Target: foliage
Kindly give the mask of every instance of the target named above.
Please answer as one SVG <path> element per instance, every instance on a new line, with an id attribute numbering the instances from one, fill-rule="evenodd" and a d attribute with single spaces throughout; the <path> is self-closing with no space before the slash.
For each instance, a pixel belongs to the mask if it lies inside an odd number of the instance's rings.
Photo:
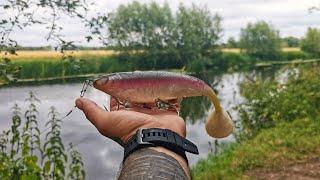
<path id="1" fill-rule="evenodd" d="M 80 20 L 83 23 L 91 30 L 90 34 L 95 35 L 99 34 L 100 24 L 94 23 L 101 19 L 106 20 L 106 16 L 100 14 L 96 17 L 91 18 L 87 17 L 88 5 L 85 0 L 6 0 L 1 3 L 0 8 L 1 13 L 6 14 L 0 18 L 0 55 L 1 53 L 0 62 L 0 85 L 14 81 L 17 77 L 15 76 L 21 68 L 10 62 L 9 55 L 17 55 L 16 50 L 20 48 L 18 41 L 14 37 L 13 32 L 37 25 L 44 27 L 47 31 L 46 40 L 52 43 L 55 50 L 59 50 L 61 52 L 61 56 L 63 67 L 67 64 L 72 64 L 74 69 L 78 70 L 82 62 L 74 57 L 64 55 L 64 50 L 75 49 L 74 41 L 67 41 L 61 33 L 63 27 L 58 23 L 59 19 L 67 17 Z M 93 39 L 92 35 L 85 38 L 89 41 Z M 62 76 L 64 76 L 64 71 L 62 71 Z M 101 41 L 100 37 L 98 37 Z"/>
<path id="2" fill-rule="evenodd" d="M 316 57 L 320 57 L 320 30 L 316 28 L 308 28 L 307 32 L 304 39 L 302 39 L 301 45 L 301 49 L 306 52 L 311 54 L 312 56 Z"/>
<path id="3" fill-rule="evenodd" d="M 164 66 L 159 63 L 168 62 L 172 64 L 185 65 L 202 57 L 207 55 L 209 50 L 212 51 L 216 49 L 217 43 L 220 37 L 221 29 L 220 23 L 221 19 L 218 15 L 212 15 L 207 9 L 198 7 L 194 5 L 190 8 L 186 8 L 181 3 L 175 15 L 172 14 L 171 10 L 167 4 L 160 6 L 153 2 L 149 4 L 142 4 L 135 1 L 126 5 L 119 6 L 117 10 L 110 14 L 108 22 L 109 40 L 111 44 L 119 47 L 119 50 L 126 51 L 128 58 L 135 53 L 144 53 L 141 57 L 147 59 L 142 61 L 151 61 L 154 67 Z"/>
<path id="4" fill-rule="evenodd" d="M 38 113 L 36 106 L 36 103 L 38 103 L 41 101 L 35 96 L 34 92 L 30 91 L 29 96 L 26 100 L 30 103 L 28 108 L 25 113 L 25 117 L 26 121 L 23 128 L 22 136 L 23 140 L 23 145 L 22 150 L 23 155 L 27 155 L 29 151 L 29 155 L 32 156 L 35 154 L 35 150 L 38 150 L 41 158 L 43 153 L 42 151 L 40 137 L 40 131 L 38 127 L 37 117 Z"/>
<path id="5" fill-rule="evenodd" d="M 246 28 L 241 29 L 240 38 L 240 46 L 241 50 L 245 51 L 248 55 L 261 59 L 268 60 L 273 59 L 277 59 L 279 55 L 279 53 L 281 49 L 281 39 L 280 41 L 279 31 L 277 30 L 271 25 L 263 21 L 258 21 L 258 22 L 254 24 L 250 23 L 246 26 Z"/>
<path id="6" fill-rule="evenodd" d="M 0 36 L 1 42 L 0 40 L 1 51 L 4 50 L 9 52 L 6 48 L 14 51 L 18 46 L 18 42 L 12 37 L 12 33 L 19 28 L 20 30 L 34 25 L 41 25 L 45 26 L 48 31 L 47 39 L 58 41 L 63 41 L 62 37 L 58 32 L 63 28 L 57 24 L 57 21 L 64 15 L 71 17 L 76 17 L 84 20 L 83 13 L 88 10 L 85 1 L 81 0 L 50 0 L 46 1 L 40 0 L 6 0 L 1 4 L 0 9 L 7 16 L 2 16 L 0 20 Z M 42 13 L 46 10 L 46 13 Z"/>
<path id="7" fill-rule="evenodd" d="M 292 36 L 289 36 L 281 39 L 282 41 L 282 47 L 299 47 L 300 45 L 300 39 Z"/>
<path id="8" fill-rule="evenodd" d="M 320 119 L 311 119 L 308 118 L 304 119 L 297 119 L 291 122 L 280 122 L 273 128 L 261 130 L 257 136 L 247 141 L 240 143 L 235 143 L 224 147 L 221 153 L 216 156 L 211 155 L 205 160 L 201 160 L 193 167 L 191 172 L 193 179 L 251 179 L 245 174 L 248 172 L 255 169 L 281 169 L 286 166 L 289 166 L 295 163 L 306 161 L 313 156 L 317 157 L 319 153 L 320 131 Z"/>
<path id="9" fill-rule="evenodd" d="M 260 169 L 279 169 L 308 159 L 319 154 L 320 130 L 320 121 L 319 117 L 320 111 L 320 82 L 319 78 L 320 66 L 314 64 L 310 66 L 292 67 L 287 68 L 280 73 L 276 79 L 269 79 L 263 80 L 259 78 L 254 79 L 250 78 L 241 85 L 242 94 L 248 100 L 238 107 L 240 115 L 239 124 L 240 128 L 236 135 L 237 142 L 224 147 L 221 153 L 217 156 L 210 155 L 207 159 L 199 162 L 192 170 L 193 179 L 239 179 L 247 177 L 249 170 Z"/>
<path id="10" fill-rule="evenodd" d="M 72 143 L 70 143 L 70 153 L 71 163 L 69 165 L 69 169 L 68 178 L 73 179 L 81 180 L 85 179 L 85 172 L 83 167 L 84 165 L 82 161 L 82 159 L 81 154 L 77 151 Z"/>
<path id="11" fill-rule="evenodd" d="M 320 107 L 320 81 L 319 76 L 320 68 L 318 65 L 313 67 L 303 67 L 295 69 L 288 69 L 284 72 L 281 82 L 268 79 L 264 81 L 260 79 L 248 81 L 242 85 L 242 93 L 247 99 L 246 103 L 239 107 L 242 130 L 240 132 L 239 137 L 240 139 L 252 137 L 262 129 L 273 127 L 280 121 L 291 121 L 308 117 L 314 119 L 319 116 L 320 112 L 316 107 Z"/>
<path id="12" fill-rule="evenodd" d="M 15 66 L 11 61 L 9 58 L 3 57 L 5 58 L 0 58 L 0 87 L 3 84 L 5 84 L 10 81 L 12 81 L 16 79 L 21 69 L 21 67 L 19 66 Z"/>
<path id="13" fill-rule="evenodd" d="M 57 113 L 55 108 L 54 107 L 50 107 L 49 118 L 51 119 L 46 123 L 46 127 L 50 127 L 50 131 L 46 134 L 45 140 L 46 138 L 46 142 L 43 147 L 45 153 L 44 156 L 44 168 L 43 172 L 45 178 L 58 179 L 63 179 L 63 176 L 64 178 L 66 173 L 65 170 L 65 165 L 67 161 L 67 156 L 64 151 L 65 149 L 63 144 L 62 143 L 61 135 L 60 134 L 62 121 L 58 119 L 58 113 Z"/>
<path id="14" fill-rule="evenodd" d="M 47 124 L 51 125 L 51 131 L 47 135 L 44 143 L 44 147 L 41 146 L 41 133 L 38 127 L 37 109 L 36 106 L 40 102 L 33 92 L 30 92 L 28 98 L 26 99 L 29 103 L 28 109 L 24 112 L 24 119 L 21 110 L 16 103 L 13 108 L 12 124 L 11 129 L 0 134 L 0 179 L 8 180 L 11 179 L 63 179 L 67 177 L 71 179 L 84 179 L 85 173 L 84 175 L 83 165 L 80 154 L 73 148 L 69 155 L 68 151 L 64 150 L 62 140 L 60 136 L 60 128 L 56 114 L 55 108 L 51 108 L 51 119 Z M 70 164 L 70 169 L 65 168 L 67 164 Z M 72 162 L 67 161 L 68 154 Z M 79 176 L 72 176 L 69 174 L 75 174 Z M 69 172 L 68 176 L 65 171 Z"/>
<path id="15" fill-rule="evenodd" d="M 227 52 L 222 52 L 224 53 L 219 53 L 215 55 L 211 55 L 209 60 L 207 61 L 206 65 L 206 69 L 214 70 L 215 71 L 222 72 L 240 70 L 247 70 L 254 65 L 255 61 L 256 63 L 255 59 L 245 54 L 241 53 Z"/>
<path id="16" fill-rule="evenodd" d="M 308 59 L 313 58 L 310 55 L 302 51 L 282 51 L 280 55 L 280 59 L 277 60 L 289 61 L 292 60 L 297 60 Z"/>
<path id="17" fill-rule="evenodd" d="M 181 64 L 170 63 L 170 57 L 160 56 L 164 59 L 153 68 L 154 63 L 148 60 L 145 55 L 141 54 L 130 55 L 130 57 L 122 54 L 118 55 L 114 55 L 110 52 L 107 53 L 101 52 L 94 54 L 95 51 L 90 51 L 88 52 L 80 52 L 71 56 L 72 57 L 76 56 L 79 61 L 76 63 L 72 63 L 72 60 L 67 60 L 61 61 L 59 55 L 55 54 L 46 54 L 30 55 L 29 52 L 15 58 L 12 62 L 16 67 L 22 67 L 17 76 L 20 79 L 33 79 L 38 80 L 41 78 L 50 78 L 52 77 L 61 78 L 72 75 L 94 74 L 101 73 L 108 73 L 122 71 L 144 70 L 157 69 L 179 69 L 183 68 Z M 253 67 L 253 65 L 257 62 L 254 58 L 242 53 L 234 52 L 220 52 L 222 53 L 211 54 L 206 58 L 201 58 L 190 63 L 189 71 L 198 72 L 202 72 L 204 67 L 208 71 L 222 72 L 240 70 L 247 70 Z M 311 57 L 307 54 L 301 51 L 290 51 L 286 52 L 281 52 L 281 59 L 286 60 L 307 59 Z M 86 56 L 85 60 L 82 56 Z"/>
<path id="18" fill-rule="evenodd" d="M 229 37 L 226 44 L 226 48 L 239 48 L 239 42 L 236 41 L 234 37 L 230 37 L 230 39 Z"/>
<path id="19" fill-rule="evenodd" d="M 171 11 L 167 3 L 162 6 L 162 7 L 157 4 L 153 2 L 149 4 L 140 4 L 137 0 L 127 5 L 120 5 L 117 10 L 109 15 L 109 24 L 108 28 L 110 33 L 111 44 L 117 44 L 121 48 L 131 50 L 143 48 L 149 48 L 151 49 L 156 48 L 161 49 L 168 45 L 169 36 L 171 32 L 170 24 L 173 22 Z"/>
<path id="20" fill-rule="evenodd" d="M 194 5 L 188 9 L 181 4 L 176 15 L 176 24 L 178 30 L 177 35 L 178 40 L 177 47 L 179 53 L 178 58 L 179 58 L 186 63 L 190 62 L 194 60 L 202 59 L 202 57 L 206 57 L 210 54 L 214 53 L 217 49 L 217 44 L 220 38 L 222 30 L 221 25 L 221 17 L 216 14 L 212 15 L 209 10 L 198 7 Z"/>

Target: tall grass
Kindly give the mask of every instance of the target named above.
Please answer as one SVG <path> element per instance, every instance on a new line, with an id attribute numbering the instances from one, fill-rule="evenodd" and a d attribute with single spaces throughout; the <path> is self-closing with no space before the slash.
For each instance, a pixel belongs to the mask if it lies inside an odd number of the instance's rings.
<path id="1" fill-rule="evenodd" d="M 14 64 L 22 67 L 20 73 L 20 79 L 26 79 L 33 78 L 35 79 L 53 77 L 60 77 L 68 75 L 73 75 L 93 73 L 103 73 L 117 71 L 124 69 L 122 67 L 114 57 L 89 57 L 86 59 L 82 59 L 80 68 L 74 68 L 71 64 L 66 61 L 68 60 L 63 60 L 55 58 L 41 58 L 43 59 L 36 58 L 32 59 L 30 58 L 25 60 L 21 59 L 18 61 L 13 61 Z"/>

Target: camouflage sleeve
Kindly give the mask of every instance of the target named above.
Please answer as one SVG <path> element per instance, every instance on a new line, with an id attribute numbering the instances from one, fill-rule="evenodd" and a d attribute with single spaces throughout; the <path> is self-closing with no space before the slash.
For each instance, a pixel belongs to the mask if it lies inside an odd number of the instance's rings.
<path id="1" fill-rule="evenodd" d="M 154 179 L 152 180 L 163 179 L 186 180 L 190 178 L 185 172 L 177 160 L 170 156 L 164 153 L 160 152 L 148 148 L 144 148 L 136 151 L 127 157 L 125 161 L 123 162 L 121 171 L 119 175 L 118 179 L 123 180 L 139 180 Z"/>

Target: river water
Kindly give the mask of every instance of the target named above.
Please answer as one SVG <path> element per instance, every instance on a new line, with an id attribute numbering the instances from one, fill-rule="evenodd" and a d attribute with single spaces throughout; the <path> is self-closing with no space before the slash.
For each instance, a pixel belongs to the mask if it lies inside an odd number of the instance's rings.
<path id="1" fill-rule="evenodd" d="M 82 155 L 86 171 L 87 179 L 93 179 L 97 180 L 108 179 L 115 179 L 117 173 L 123 156 L 123 150 L 119 145 L 99 134 L 93 125 L 87 120 L 82 112 L 77 109 L 65 119 L 62 128 L 62 136 L 65 146 L 70 142 L 74 143 Z M 78 97 L 83 83 L 73 83 L 71 84 L 60 84 L 32 86 L 8 87 L 0 89 L 0 130 L 8 129 L 11 125 L 11 108 L 16 102 L 24 111 L 27 107 L 27 103 L 25 100 L 30 90 L 34 91 L 41 102 L 37 104 L 39 114 L 38 118 L 40 129 L 44 129 L 44 125 L 48 118 L 48 114 L 50 106 L 55 106 L 62 117 L 74 106 L 74 100 Z M 200 154 L 199 156 L 188 154 L 190 164 L 193 165 L 200 159 L 206 157 L 214 147 L 210 147 L 208 142 L 213 142 L 214 138 L 209 137 L 206 133 L 204 125 L 205 117 L 211 103 L 202 102 L 205 99 L 192 98 L 183 102 L 181 113 L 187 121 L 187 137 L 198 146 Z M 232 108 L 244 100 L 239 93 L 239 84 L 245 75 L 238 73 L 230 73 L 217 76 L 211 75 L 207 75 L 207 82 L 214 86 L 217 91 L 223 107 L 230 112 L 233 119 L 237 119 L 237 114 Z M 85 96 L 91 99 L 101 106 L 108 104 L 109 96 L 93 88 L 89 88 Z M 229 137 L 219 140 L 219 142 L 229 142 L 235 140 L 231 134 Z"/>

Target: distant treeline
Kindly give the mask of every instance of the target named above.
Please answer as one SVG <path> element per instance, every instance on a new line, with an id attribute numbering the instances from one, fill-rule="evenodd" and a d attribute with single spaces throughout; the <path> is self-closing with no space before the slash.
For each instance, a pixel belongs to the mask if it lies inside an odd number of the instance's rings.
<path id="1" fill-rule="evenodd" d="M 246 27 L 242 28 L 240 34 L 239 38 L 230 38 L 226 44 L 221 44 L 223 30 L 221 26 L 222 18 L 217 14 L 212 14 L 208 9 L 194 5 L 187 7 L 181 3 L 176 11 L 172 11 L 167 3 L 160 5 L 155 2 L 144 4 L 134 1 L 125 5 L 121 5 L 114 11 L 108 14 L 109 17 L 98 23 L 105 23 L 104 30 L 108 33 L 102 34 L 100 30 L 91 36 L 86 37 L 87 41 L 91 41 L 96 34 L 107 42 L 104 47 L 88 47 L 66 46 L 63 50 L 114 50 L 118 52 L 111 56 L 86 57 L 82 59 L 75 57 L 64 56 L 61 61 L 47 61 L 51 59 L 38 59 L 26 61 L 17 61 L 12 63 L 21 67 L 20 78 L 40 78 L 90 73 L 103 73 L 119 71 L 143 70 L 174 69 L 178 68 L 190 71 L 230 70 L 245 69 L 252 67 L 257 61 L 285 61 L 297 59 L 320 58 L 320 30 L 313 28 L 308 28 L 306 35 L 301 39 L 293 37 L 281 38 L 279 31 L 271 24 L 264 21 L 260 21 L 253 23 L 248 23 Z M 50 50 L 55 48 L 49 46 L 45 47 L 19 47 L 16 49 L 25 50 Z M 282 47 L 300 47 L 301 51 L 283 52 Z M 236 52 L 222 52 L 223 47 L 240 48 L 240 53 Z"/>

